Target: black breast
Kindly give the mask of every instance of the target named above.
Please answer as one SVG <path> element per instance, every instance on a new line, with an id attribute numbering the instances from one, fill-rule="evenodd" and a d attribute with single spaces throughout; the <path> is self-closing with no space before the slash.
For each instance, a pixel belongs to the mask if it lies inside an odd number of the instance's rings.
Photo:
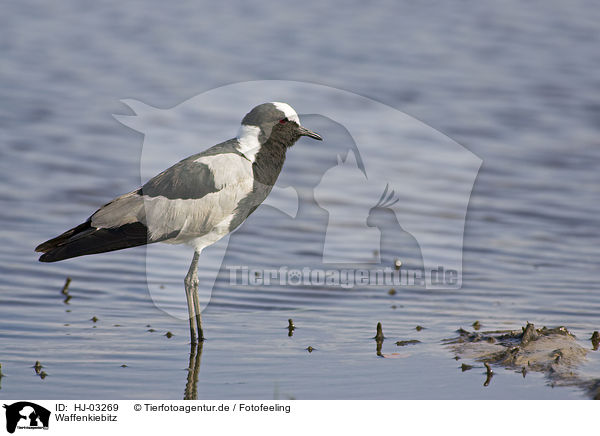
<path id="1" fill-rule="evenodd" d="M 253 172 L 255 183 L 258 183 L 262 185 L 272 186 L 275 184 L 284 164 L 287 146 L 278 141 L 267 140 L 261 147 L 259 151 L 255 156 L 255 161 L 253 164 Z"/>

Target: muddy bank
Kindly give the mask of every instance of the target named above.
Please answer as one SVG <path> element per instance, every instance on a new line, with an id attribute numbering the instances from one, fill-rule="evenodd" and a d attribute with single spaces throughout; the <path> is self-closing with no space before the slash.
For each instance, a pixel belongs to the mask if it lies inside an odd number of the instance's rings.
<path id="1" fill-rule="evenodd" d="M 494 366 L 510 369 L 520 373 L 525 377 L 528 372 L 532 371 L 544 374 L 551 386 L 576 386 L 586 391 L 591 398 L 600 399 L 600 379 L 583 376 L 578 372 L 578 368 L 585 360 L 588 352 L 594 348 L 587 349 L 564 327 L 546 328 L 548 327 L 536 328 L 532 323 L 528 323 L 519 330 L 474 331 L 470 332 L 461 328 L 457 330 L 458 336 L 444 340 L 444 344 L 450 348 L 455 355 L 455 359 L 470 359 L 483 363 L 486 368 L 486 380 L 484 385 L 488 385 L 492 379 Z M 470 365 L 462 364 L 461 370 L 470 369 Z"/>

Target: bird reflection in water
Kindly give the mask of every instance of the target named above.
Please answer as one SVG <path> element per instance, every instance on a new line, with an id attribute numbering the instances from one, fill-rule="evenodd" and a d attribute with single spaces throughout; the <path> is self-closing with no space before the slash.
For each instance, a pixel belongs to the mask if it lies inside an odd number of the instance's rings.
<path id="1" fill-rule="evenodd" d="M 197 388 L 199 371 L 203 346 L 203 342 L 191 341 L 187 381 L 185 389 L 184 400 L 196 400 L 198 395 L 198 390 Z"/>

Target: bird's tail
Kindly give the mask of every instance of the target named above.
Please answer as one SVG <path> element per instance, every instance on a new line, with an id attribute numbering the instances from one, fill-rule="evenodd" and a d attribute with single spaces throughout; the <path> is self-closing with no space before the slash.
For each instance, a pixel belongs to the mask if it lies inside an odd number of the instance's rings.
<path id="1" fill-rule="evenodd" d="M 91 225 L 91 219 L 58 236 L 43 243 L 36 247 L 35 251 L 43 253 L 38 260 L 42 262 L 54 262 L 70 258 L 86 255 L 106 252 L 148 244 L 147 226 L 139 222 L 131 223 L 114 228 L 96 228 Z"/>

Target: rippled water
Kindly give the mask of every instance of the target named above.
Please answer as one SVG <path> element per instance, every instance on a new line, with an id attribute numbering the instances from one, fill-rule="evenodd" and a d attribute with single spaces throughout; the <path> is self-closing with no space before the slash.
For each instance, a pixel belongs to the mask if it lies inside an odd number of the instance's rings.
<path id="1" fill-rule="evenodd" d="M 326 287 L 232 286 L 223 269 L 203 318 L 208 339 L 203 346 L 197 384 L 197 398 L 585 398 L 577 387 L 550 387 L 542 375 L 498 370 L 490 385 L 484 388 L 485 371 L 481 366 L 465 373 L 441 340 L 479 319 L 484 329 L 517 328 L 527 321 L 540 325 L 569 327 L 587 349 L 592 331 L 600 329 L 600 287 L 597 282 L 600 178 L 598 11 L 591 2 L 546 2 L 529 8 L 518 3 L 454 5 L 397 5 L 394 1 L 374 7 L 359 3 L 341 8 L 328 4 L 229 6 L 179 2 L 169 6 L 130 2 L 125 5 L 78 2 L 10 4 L 0 16 L 2 63 L 0 74 L 0 222 L 0 361 L 4 376 L 0 380 L 1 398 L 182 398 L 187 385 L 190 351 L 187 322 L 165 313 L 185 310 L 181 271 L 186 269 L 192 253 L 172 253 L 156 273 L 168 292 L 157 308 L 146 285 L 144 247 L 47 265 L 38 263 L 33 247 L 84 219 L 100 205 L 139 185 L 143 137 L 113 120 L 111 113 L 129 113 L 118 100 L 129 97 L 166 109 L 204 91 L 233 82 L 272 79 L 311 81 L 370 97 L 406 113 L 454 139 L 484 160 L 470 200 L 465 230 L 462 289 L 456 290 L 398 289 L 394 296 L 381 287 L 334 289 Z M 310 194 L 325 169 L 333 165 L 349 136 L 343 127 L 317 116 L 305 118 L 305 124 L 325 136 L 328 149 L 302 139 L 290 152 L 280 183 L 298 188 L 300 207 L 295 221 L 270 206 L 260 207 L 232 237 L 223 264 L 263 268 L 275 265 L 319 266 L 326 212 L 317 206 Z M 406 169 L 437 176 L 417 159 L 382 144 L 377 155 L 406 160 Z M 590 352 L 580 374 L 600 378 L 599 352 Z M 381 352 L 390 359 L 378 358 L 373 338 L 377 322 L 381 322 L 386 336 Z M 427 207 L 417 203 L 409 208 L 415 221 L 427 228 Z M 226 139 L 234 135 L 236 126 L 224 121 L 209 128 Z M 67 304 L 61 290 L 67 276 L 72 278 Z M 399 348 L 394 341 L 418 338 L 419 344 Z M 32 367 L 39 360 L 48 376 L 41 380 Z M 288 317 L 298 326 L 290 338 L 286 329 Z M 177 151 L 190 155 L 198 150 L 192 144 Z"/>

